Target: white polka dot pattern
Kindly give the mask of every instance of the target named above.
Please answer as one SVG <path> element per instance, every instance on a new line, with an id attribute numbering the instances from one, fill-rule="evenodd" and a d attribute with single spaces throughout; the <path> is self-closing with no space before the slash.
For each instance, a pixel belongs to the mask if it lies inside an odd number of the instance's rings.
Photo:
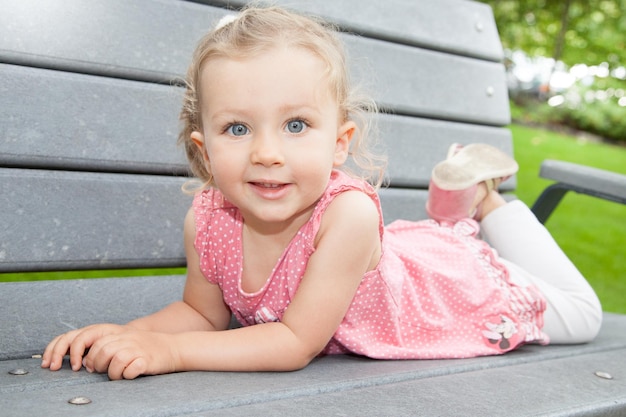
<path id="1" fill-rule="evenodd" d="M 347 314 L 330 342 L 324 350 L 326 354 L 353 353 L 382 359 L 456 358 L 503 353 L 527 342 L 547 343 L 547 337 L 541 330 L 546 301 L 535 287 L 520 287 L 510 281 L 507 270 L 499 261 L 495 251 L 476 237 L 479 227 L 475 221 L 469 219 L 453 224 L 440 224 L 431 220 L 417 222 L 397 221 L 384 228 L 381 215 L 380 229 L 384 253 L 378 267 L 364 276 Z M 226 303 L 243 326 L 280 320 L 297 290 L 308 260 L 314 249 L 313 243 L 324 212 L 334 197 L 347 190 L 360 190 L 372 197 L 380 209 L 380 203 L 374 190 L 367 184 L 334 170 L 329 186 L 317 205 L 311 218 L 300 230 L 287 247 L 264 286 L 255 293 L 245 293 L 241 287 L 242 265 L 242 219 L 239 211 L 216 190 L 206 190 L 196 196 L 193 203 L 197 233 L 195 245 L 201 260 L 201 269 L 207 280 L 220 286 Z"/>

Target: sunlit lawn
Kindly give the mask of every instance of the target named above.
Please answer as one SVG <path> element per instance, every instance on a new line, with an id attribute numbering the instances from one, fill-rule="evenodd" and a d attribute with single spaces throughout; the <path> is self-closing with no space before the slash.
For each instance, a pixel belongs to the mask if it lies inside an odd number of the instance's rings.
<path id="1" fill-rule="evenodd" d="M 553 236 L 576 265 L 588 279 L 598 294 L 605 311 L 626 313 L 626 214 L 626 206 L 583 195 L 568 193 L 546 224 Z M 530 206 L 545 187 L 552 182 L 538 178 L 540 162 L 545 159 L 555 159 L 578 163 L 626 174 L 626 147 L 622 147 L 577 139 L 569 136 L 512 124 L 516 160 L 520 163 L 516 195 Z"/>

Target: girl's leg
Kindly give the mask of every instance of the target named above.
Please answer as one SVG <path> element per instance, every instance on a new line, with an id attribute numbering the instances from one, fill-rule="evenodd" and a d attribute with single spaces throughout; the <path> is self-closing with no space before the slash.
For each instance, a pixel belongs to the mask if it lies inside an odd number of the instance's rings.
<path id="1" fill-rule="evenodd" d="M 552 343 L 580 343 L 592 340 L 599 331 L 602 319 L 602 311 L 600 303 L 594 291 L 582 275 L 564 253 L 547 230 L 536 218 L 527 206 L 519 200 L 505 204 L 499 195 L 495 196 L 489 195 L 485 201 L 486 211 L 481 223 L 482 237 L 494 247 L 502 258 L 506 260 L 513 280 L 519 284 L 530 283 L 538 287 L 547 300 L 547 308 L 544 317 L 544 331 L 550 338 Z M 489 207 L 492 202 L 494 207 Z"/>

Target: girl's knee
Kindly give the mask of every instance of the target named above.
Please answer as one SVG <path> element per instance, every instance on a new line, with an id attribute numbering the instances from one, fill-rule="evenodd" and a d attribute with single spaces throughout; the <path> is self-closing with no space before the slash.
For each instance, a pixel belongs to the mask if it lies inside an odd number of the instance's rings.
<path id="1" fill-rule="evenodd" d="M 585 343 L 590 342 L 595 339 L 599 332 L 601 328 L 602 322 L 602 313 L 601 308 L 595 309 L 585 312 L 584 317 L 585 322 L 581 327 L 580 325 L 576 335 L 575 340 L 570 343 Z"/>
<path id="2" fill-rule="evenodd" d="M 601 305 L 595 293 L 582 299 L 571 299 L 569 305 L 560 305 L 558 309 L 553 306 L 549 306 L 545 314 L 545 323 L 544 330 L 550 338 L 551 343 L 558 344 L 573 344 L 590 342 L 595 339 L 601 329 L 603 314 Z"/>
<path id="3" fill-rule="evenodd" d="M 585 342 L 589 342 L 593 340 L 598 334 L 601 328 L 603 317 L 603 313 L 600 301 L 594 293 L 594 301 L 590 303 L 587 313 L 586 311 L 587 327 L 586 338 Z"/>

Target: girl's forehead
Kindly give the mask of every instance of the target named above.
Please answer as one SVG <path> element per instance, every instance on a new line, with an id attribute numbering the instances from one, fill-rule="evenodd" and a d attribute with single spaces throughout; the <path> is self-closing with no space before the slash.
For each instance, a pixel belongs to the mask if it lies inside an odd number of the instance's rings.
<path id="1" fill-rule="evenodd" d="M 327 64 L 320 54 L 308 48 L 289 44 L 284 42 L 281 42 L 276 44 L 244 48 L 237 50 L 231 50 L 214 54 L 210 56 L 203 62 L 203 66 L 205 66 L 213 61 L 230 61 L 242 63 L 248 63 L 261 60 L 268 56 L 280 56 L 284 58 L 296 60 L 304 57 L 308 60 L 317 61 L 326 68 Z"/>
<path id="2" fill-rule="evenodd" d="M 287 47 L 268 50 L 264 53 L 246 57 L 216 57 L 207 61 L 202 73 L 199 93 L 201 103 L 205 105 L 205 115 L 212 114 L 229 113 L 225 109 L 245 112 L 261 110 L 268 111 L 272 109 L 316 108 L 325 107 L 336 112 L 337 100 L 328 78 L 326 67 L 322 59 L 304 48 Z"/>
<path id="3" fill-rule="evenodd" d="M 221 54 L 208 58 L 202 66 L 200 76 L 203 83 L 219 83 L 229 80 L 233 81 L 247 79 L 255 79 L 259 81 L 270 79 L 287 82 L 301 82 L 314 83 L 321 87 L 328 84 L 328 65 L 320 56 L 305 48 L 285 45 L 281 45 L 270 48 L 266 48 L 246 54 L 242 53 L 225 55 Z"/>
<path id="4" fill-rule="evenodd" d="M 232 53 L 213 55 L 206 60 L 199 75 L 197 94 L 201 111 L 205 116 L 224 107 L 238 108 L 240 109 L 263 105 L 274 108 L 283 108 L 308 103 L 315 106 L 323 105 L 338 111 L 337 106 L 341 107 L 341 95 L 329 67 L 324 59 L 305 47 L 282 44 L 273 47 L 255 51 L 247 54 L 239 53 Z"/>

